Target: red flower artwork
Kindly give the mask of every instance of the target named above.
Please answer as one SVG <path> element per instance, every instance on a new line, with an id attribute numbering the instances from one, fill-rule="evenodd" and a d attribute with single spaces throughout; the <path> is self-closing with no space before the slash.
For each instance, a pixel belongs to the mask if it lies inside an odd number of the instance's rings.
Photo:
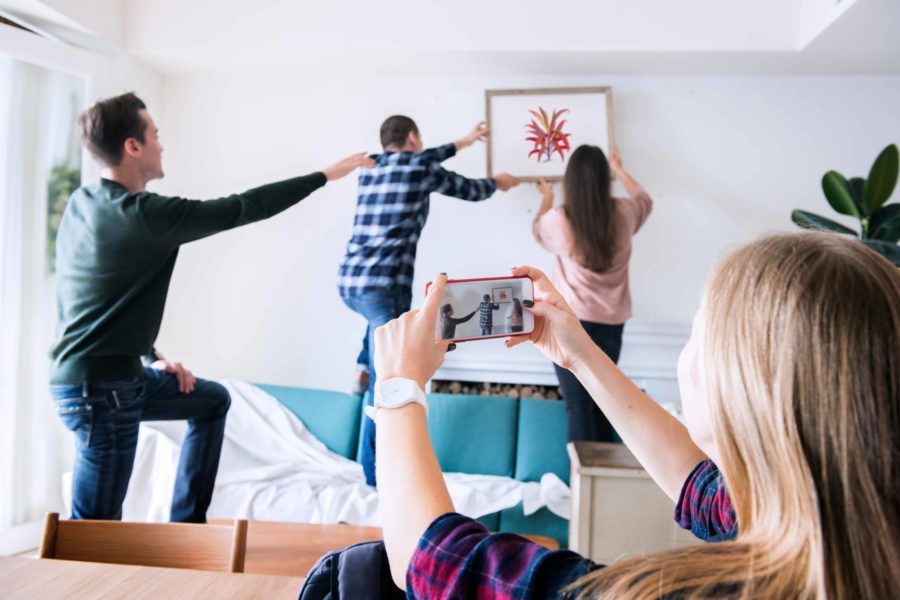
<path id="1" fill-rule="evenodd" d="M 570 112 L 569 109 L 553 110 L 550 118 L 543 108 L 539 106 L 538 111 L 528 110 L 535 118 L 526 125 L 527 133 L 526 141 L 533 142 L 533 149 L 529 152 L 528 157 L 536 156 L 538 162 L 550 162 L 554 153 L 558 153 L 561 159 L 565 161 L 565 154 L 571 150 L 569 141 L 570 133 L 564 133 L 563 128 L 567 121 L 559 118 L 565 113 Z"/>

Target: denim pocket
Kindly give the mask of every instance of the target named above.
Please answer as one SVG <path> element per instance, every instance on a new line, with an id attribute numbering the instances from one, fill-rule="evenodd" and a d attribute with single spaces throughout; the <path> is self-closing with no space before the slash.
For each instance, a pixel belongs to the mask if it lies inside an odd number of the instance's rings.
<path id="1" fill-rule="evenodd" d="M 90 446 L 94 408 L 91 402 L 79 398 L 77 399 L 67 399 L 56 401 L 55 405 L 57 413 L 66 428 L 75 433 L 76 437 L 76 447 L 82 449 Z"/>

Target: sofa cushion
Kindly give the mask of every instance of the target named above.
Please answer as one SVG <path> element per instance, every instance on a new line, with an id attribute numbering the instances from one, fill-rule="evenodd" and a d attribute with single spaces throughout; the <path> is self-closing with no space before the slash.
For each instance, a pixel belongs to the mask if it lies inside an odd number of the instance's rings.
<path id="1" fill-rule="evenodd" d="M 428 395 L 429 412 L 428 419 L 429 433 L 443 472 L 457 472 L 505 476 L 512 477 L 514 473 L 517 433 L 518 399 L 504 397 L 489 397 L 436 393 Z"/>
<path id="2" fill-rule="evenodd" d="M 477 521 L 483 525 L 491 532 L 495 532 L 499 531 L 499 517 L 500 513 L 496 512 L 478 518 Z"/>
<path id="3" fill-rule="evenodd" d="M 358 396 L 340 392 L 303 388 L 256 384 L 263 390 L 277 399 L 299 418 L 311 433 L 324 443 L 328 449 L 351 459 L 356 458 L 361 407 Z"/>
<path id="4" fill-rule="evenodd" d="M 539 481 L 543 473 L 554 473 L 569 484 L 569 460 L 566 452 L 567 424 L 564 402 L 523 398 L 519 403 L 518 435 L 516 457 L 515 479 L 523 481 Z"/>

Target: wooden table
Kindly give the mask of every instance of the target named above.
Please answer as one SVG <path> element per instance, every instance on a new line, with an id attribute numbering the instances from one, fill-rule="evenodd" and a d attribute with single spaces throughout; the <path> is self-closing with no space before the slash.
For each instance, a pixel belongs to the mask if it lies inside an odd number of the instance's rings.
<path id="1" fill-rule="evenodd" d="M 248 524 L 247 545 L 244 572 L 251 573 L 297 576 L 305 576 L 320 557 L 329 552 L 365 541 L 382 539 L 382 528 L 347 525 L 327 525 L 249 520 Z M 544 536 L 526 535 L 526 537 L 551 549 L 559 549 L 559 542 Z M 212 524 L 230 523 L 230 521 L 212 520 Z"/>
<path id="2" fill-rule="evenodd" d="M 69 561 L 49 559 L 34 559 L 19 557 L 0 557 L 0 598 L 29 600 L 46 599 L 85 600 L 122 598 L 130 600 L 146 598 L 156 600 L 166 598 L 232 600 L 256 598 L 293 600 L 297 597 L 304 578 L 273 575 L 236 574 L 220 572 Z"/>

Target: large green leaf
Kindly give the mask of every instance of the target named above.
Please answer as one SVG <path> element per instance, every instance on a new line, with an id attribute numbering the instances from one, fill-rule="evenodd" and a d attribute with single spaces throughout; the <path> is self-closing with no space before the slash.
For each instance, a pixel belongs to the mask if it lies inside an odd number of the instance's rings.
<path id="1" fill-rule="evenodd" d="M 859 213 L 853 200 L 851 191 L 848 183 L 845 177 L 836 171 L 829 171 L 823 176 L 822 183 L 822 188 L 827 200 L 834 210 L 842 214 L 859 217 Z"/>
<path id="2" fill-rule="evenodd" d="M 900 240 L 900 204 L 895 203 L 881 207 L 872 214 L 869 225 L 870 238 L 895 243 Z"/>
<path id="3" fill-rule="evenodd" d="M 793 222 L 803 228 L 808 229 L 833 232 L 857 236 L 857 232 L 825 217 L 806 211 L 795 209 L 791 215 Z"/>
<path id="4" fill-rule="evenodd" d="M 866 183 L 866 179 L 859 177 L 854 177 L 848 180 L 848 186 L 855 206 L 859 214 L 864 216 L 869 214 L 864 197 L 864 191 Z"/>
<path id="5" fill-rule="evenodd" d="M 865 202 L 869 212 L 872 212 L 885 203 L 892 193 L 896 185 L 900 168 L 900 153 L 896 144 L 890 144 L 882 151 L 876 159 L 870 171 L 865 187 Z"/>
<path id="6" fill-rule="evenodd" d="M 862 242 L 892 262 L 895 266 L 900 267 L 900 247 L 896 243 L 892 243 L 879 240 L 869 240 L 865 240 Z"/>

